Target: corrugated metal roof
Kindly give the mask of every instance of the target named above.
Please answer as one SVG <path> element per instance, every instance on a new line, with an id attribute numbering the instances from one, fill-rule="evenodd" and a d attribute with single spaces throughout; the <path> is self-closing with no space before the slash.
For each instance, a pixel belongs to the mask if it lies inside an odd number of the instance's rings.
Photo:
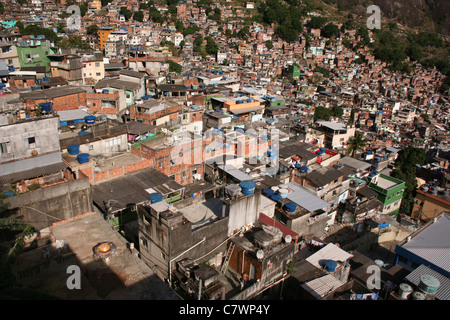
<path id="1" fill-rule="evenodd" d="M 418 232 L 408 241 L 401 246 L 404 249 L 427 261 L 448 272 L 450 272 L 450 214 L 444 214 L 439 216 L 436 221 L 418 230 Z"/>
<path id="2" fill-rule="evenodd" d="M 365 170 L 371 167 L 371 164 L 364 161 L 359 160 L 351 157 L 349 156 L 347 156 L 342 158 L 338 161 L 342 164 L 350 167 L 355 169 L 359 171 Z"/>
<path id="3" fill-rule="evenodd" d="M 345 284 L 337 279 L 333 275 L 329 274 L 324 276 L 307 282 L 301 285 L 301 286 L 315 297 L 319 299 L 325 296 Z"/>
<path id="4" fill-rule="evenodd" d="M 65 122 L 69 121 L 78 120 L 84 119 L 85 116 L 89 116 L 89 113 L 81 109 L 76 109 L 72 110 L 69 110 L 57 111 L 57 113 L 59 117 L 61 122 Z"/>
<path id="5" fill-rule="evenodd" d="M 104 210 L 106 202 L 110 201 L 112 205 L 112 212 L 124 209 L 130 204 L 137 204 L 148 200 L 149 192 L 145 190 L 153 190 L 162 194 L 166 195 L 183 189 L 183 187 L 167 176 L 153 168 L 149 168 L 121 177 L 116 178 L 112 180 L 103 182 L 93 187 L 93 200 L 96 205 Z"/>
<path id="6" fill-rule="evenodd" d="M 330 203 L 328 203 L 314 195 L 310 193 L 305 189 L 292 182 L 290 182 L 287 187 L 293 191 L 287 195 L 287 199 L 293 202 L 311 212 L 328 207 Z"/>
<path id="7" fill-rule="evenodd" d="M 12 173 L 0 176 L 0 183 L 4 184 L 8 183 L 12 183 L 23 180 L 39 177 L 45 176 L 63 170 L 67 168 L 66 164 L 62 162 L 58 162 L 53 164 L 37 167 L 30 169 Z"/>
<path id="8" fill-rule="evenodd" d="M 345 261 L 353 257 L 353 255 L 343 250 L 334 244 L 330 243 L 318 251 L 307 258 L 306 260 L 313 265 L 320 269 L 323 267 L 320 263 L 324 260 Z"/>
<path id="9" fill-rule="evenodd" d="M 217 167 L 223 170 L 228 174 L 232 176 L 236 179 L 240 181 L 253 180 L 253 178 L 240 170 L 231 165 L 223 165 Z"/>
<path id="10" fill-rule="evenodd" d="M 450 300 L 450 279 L 436 271 L 435 271 L 425 265 L 421 265 L 404 278 L 406 280 L 415 285 L 418 286 L 420 282 L 420 277 L 423 275 L 430 275 L 434 277 L 439 281 L 440 285 L 436 292 L 435 299 L 442 300 Z"/>

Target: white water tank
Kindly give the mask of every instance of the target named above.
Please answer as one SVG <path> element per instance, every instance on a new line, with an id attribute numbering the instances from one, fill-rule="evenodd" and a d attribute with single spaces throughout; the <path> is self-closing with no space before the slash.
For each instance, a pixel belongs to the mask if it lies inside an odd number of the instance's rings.
<path id="1" fill-rule="evenodd" d="M 412 293 L 413 300 L 425 300 L 426 297 L 425 294 L 419 291 L 416 291 Z"/>
<path id="2" fill-rule="evenodd" d="M 408 299 L 408 298 L 413 291 L 413 289 L 410 285 L 405 283 L 401 283 L 399 286 L 399 290 L 398 293 L 401 299 Z"/>
<path id="3" fill-rule="evenodd" d="M 418 286 L 419 289 L 426 294 L 435 294 L 440 285 L 440 284 L 439 280 L 434 277 L 430 275 L 425 274 L 420 277 L 420 282 Z"/>

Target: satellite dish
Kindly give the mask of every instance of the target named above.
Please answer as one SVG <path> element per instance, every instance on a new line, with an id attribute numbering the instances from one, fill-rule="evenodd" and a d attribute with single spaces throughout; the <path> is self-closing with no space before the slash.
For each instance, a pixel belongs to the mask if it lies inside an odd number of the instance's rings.
<path id="1" fill-rule="evenodd" d="M 262 250 L 258 250 L 256 254 L 257 258 L 259 259 L 263 259 L 264 255 L 264 251 Z"/>
<path id="2" fill-rule="evenodd" d="M 290 235 L 286 235 L 284 239 L 286 243 L 290 243 L 292 240 L 292 236 Z"/>

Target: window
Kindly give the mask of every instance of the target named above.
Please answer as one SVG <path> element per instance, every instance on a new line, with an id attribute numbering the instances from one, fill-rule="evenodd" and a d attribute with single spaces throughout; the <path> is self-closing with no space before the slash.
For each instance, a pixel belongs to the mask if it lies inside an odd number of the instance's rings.
<path id="1" fill-rule="evenodd" d="M 102 73 L 98 72 L 97 71 L 96 76 L 101 76 L 101 74 Z"/>
<path id="2" fill-rule="evenodd" d="M 121 144 L 121 140 L 120 137 L 116 137 L 114 138 L 113 138 L 106 140 L 106 146 L 109 147 L 113 147 Z"/>
<path id="3" fill-rule="evenodd" d="M 10 142 L 2 142 L 4 143 L 0 143 L 0 152 L 2 155 L 5 154 L 9 153 L 9 146 Z"/>
<path id="4" fill-rule="evenodd" d="M 25 138 L 24 141 L 24 146 L 26 150 L 39 147 L 40 146 L 39 141 L 39 137 L 36 136 L 34 137 Z"/>
<path id="5" fill-rule="evenodd" d="M 146 248 L 148 248 L 148 243 L 146 239 L 142 237 L 141 238 L 141 245 Z"/>
<path id="6" fill-rule="evenodd" d="M 100 63 L 98 62 L 96 62 L 95 65 L 95 67 L 100 67 Z"/>

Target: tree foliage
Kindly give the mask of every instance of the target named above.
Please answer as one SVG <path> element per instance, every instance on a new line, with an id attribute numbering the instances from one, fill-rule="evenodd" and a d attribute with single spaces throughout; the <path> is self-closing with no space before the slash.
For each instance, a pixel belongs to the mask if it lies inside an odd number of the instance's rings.
<path id="1" fill-rule="evenodd" d="M 168 60 L 169 68 L 169 72 L 181 73 L 182 71 L 182 66 L 179 64 L 171 60 Z"/>
<path id="2" fill-rule="evenodd" d="M 395 162 L 395 168 L 390 175 L 395 178 L 399 179 L 405 182 L 405 188 L 401 205 L 400 211 L 407 214 L 411 213 L 412 206 L 411 205 L 414 199 L 415 195 L 415 191 L 417 187 L 416 172 L 416 164 L 421 165 L 425 164 L 426 158 L 426 153 L 424 149 L 411 146 L 408 146 L 400 151 L 398 156 Z"/>
<path id="3" fill-rule="evenodd" d="M 70 36 L 62 39 L 58 42 L 58 46 L 62 48 L 76 48 L 80 49 L 87 50 L 91 49 L 90 44 L 85 41 L 82 40 L 81 36 L 77 35 Z"/>
<path id="4" fill-rule="evenodd" d="M 314 117 L 314 121 L 323 120 L 327 121 L 332 117 L 340 117 L 343 115 L 343 111 L 342 107 L 337 106 L 333 106 L 331 109 L 321 106 L 317 106 L 315 109 Z"/>
<path id="5" fill-rule="evenodd" d="M 327 20 L 325 17 L 317 16 L 313 16 L 306 24 L 307 27 L 309 28 L 316 29 L 320 29 L 324 25 Z"/>
<path id="6" fill-rule="evenodd" d="M 364 133 L 360 131 L 356 131 L 354 136 L 349 139 L 348 144 L 348 150 L 347 148 L 346 154 L 348 155 L 352 154 L 352 158 L 356 156 L 356 152 L 364 146 L 366 142 L 364 137 Z"/>
<path id="7" fill-rule="evenodd" d="M 133 18 L 135 21 L 142 22 L 144 18 L 144 13 L 141 11 L 135 11 L 133 14 Z"/>
<path id="8" fill-rule="evenodd" d="M 36 25 L 28 25 L 27 27 L 23 28 L 22 34 L 29 35 L 33 35 L 35 36 L 42 35 L 47 39 L 52 42 L 56 42 L 59 40 L 57 35 L 52 29 L 40 27 Z"/>
<path id="9" fill-rule="evenodd" d="M 278 0 L 267 0 L 261 2 L 258 8 L 258 13 L 260 14 L 262 22 L 269 25 L 274 23 L 276 26 L 276 32 L 279 37 L 285 41 L 290 42 L 298 40 L 299 33 L 303 31 L 302 17 L 306 15 L 306 11 L 300 7 L 300 1 L 287 1 L 283 2 Z"/>
<path id="10" fill-rule="evenodd" d="M 206 41 L 207 41 L 205 49 L 208 54 L 216 54 L 219 50 L 219 46 L 214 40 L 211 36 L 207 36 L 209 37 L 206 37 Z"/>
<path id="11" fill-rule="evenodd" d="M 340 30 L 338 26 L 332 23 L 328 23 L 328 24 L 321 28 L 321 35 L 326 38 L 339 37 L 340 33 Z"/>
<path id="12" fill-rule="evenodd" d="M 119 14 L 120 14 L 124 16 L 126 21 L 127 21 L 132 17 L 133 13 L 133 12 L 126 7 L 124 6 L 123 5 L 120 9 Z"/>

